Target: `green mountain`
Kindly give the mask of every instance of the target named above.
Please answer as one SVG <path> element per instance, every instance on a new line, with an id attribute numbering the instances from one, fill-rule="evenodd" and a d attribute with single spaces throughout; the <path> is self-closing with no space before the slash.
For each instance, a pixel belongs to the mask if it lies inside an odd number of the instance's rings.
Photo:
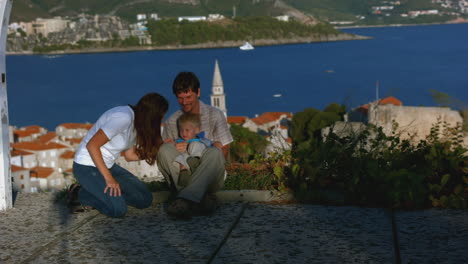
<path id="1" fill-rule="evenodd" d="M 10 21 L 31 21 L 38 17 L 46 18 L 56 16 L 73 16 L 81 13 L 94 14 L 109 14 L 119 16 L 130 21 L 136 21 L 136 14 L 143 13 L 156 13 L 161 17 L 173 17 L 182 16 L 205 15 L 216 13 L 229 17 L 235 16 L 274 16 L 288 14 L 302 20 L 306 15 L 325 21 L 354 21 L 360 24 L 376 24 L 400 22 L 405 21 L 401 14 L 414 10 L 422 10 L 437 9 L 442 12 L 459 12 L 455 9 L 442 8 L 441 4 L 434 3 L 430 0 L 346 0 L 14 0 L 13 7 Z M 457 15 L 444 15 L 440 13 L 436 16 L 431 16 L 433 20 L 447 20 Z M 377 6 L 393 6 L 393 10 L 387 10 L 379 14 L 374 14 Z M 422 20 L 418 18 L 412 22 L 423 22 L 430 16 L 425 16 Z"/>

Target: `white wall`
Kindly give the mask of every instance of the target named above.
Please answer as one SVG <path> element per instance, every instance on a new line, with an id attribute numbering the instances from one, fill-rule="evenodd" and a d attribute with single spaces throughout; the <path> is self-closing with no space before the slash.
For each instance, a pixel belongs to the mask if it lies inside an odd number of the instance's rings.
<path id="1" fill-rule="evenodd" d="M 0 131 L 1 140 L 0 147 L 0 211 L 7 209 L 12 207 L 12 190 L 11 181 L 10 158 L 10 150 L 9 143 L 10 139 L 9 132 L 9 125 L 6 80 L 6 65 L 5 61 L 6 41 L 7 36 L 9 19 L 12 2 L 11 0 L 2 0 L 0 3 L 0 26 L 1 30 L 0 41 L 0 120 L 1 118 Z"/>
<path id="2" fill-rule="evenodd" d="M 398 122 L 398 127 L 397 132 L 402 132 L 402 138 L 408 138 L 408 133 L 417 135 L 412 139 L 418 141 L 427 137 L 430 133 L 431 127 L 439 121 L 442 122 L 446 121 L 449 127 L 454 127 L 462 123 L 463 121 L 459 112 L 445 107 L 416 107 L 406 106 L 384 105 L 379 105 L 377 106 L 371 105 L 369 111 L 369 123 L 382 127 L 384 131 L 388 136 L 392 131 L 392 121 Z"/>

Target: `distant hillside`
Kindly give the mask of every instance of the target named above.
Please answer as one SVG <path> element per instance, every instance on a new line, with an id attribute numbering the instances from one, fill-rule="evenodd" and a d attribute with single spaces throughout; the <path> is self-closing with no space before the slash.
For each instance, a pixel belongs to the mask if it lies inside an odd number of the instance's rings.
<path id="1" fill-rule="evenodd" d="M 156 13 L 161 17 L 169 17 L 199 15 L 207 15 L 213 13 L 218 13 L 228 17 L 237 16 L 274 16 L 287 14 L 303 21 L 308 21 L 308 16 L 325 21 L 354 21 L 360 24 L 376 24 L 405 22 L 401 17 L 402 13 L 414 10 L 420 10 L 437 9 L 441 11 L 459 12 L 456 7 L 459 0 L 451 1 L 455 7 L 450 9 L 442 8 L 441 3 L 432 3 L 432 0 L 402 0 L 398 1 L 378 0 L 14 0 L 11 21 L 31 21 L 38 17 L 44 17 L 75 15 L 80 13 L 97 14 L 110 14 L 119 16 L 130 21 L 135 21 L 137 13 Z M 394 9 L 376 15 L 373 7 L 394 5 Z M 447 20 L 452 18 L 440 15 L 432 17 L 432 20 Z M 425 18 L 412 20 L 414 22 L 424 22 Z"/>
<path id="2" fill-rule="evenodd" d="M 114 14 L 131 20 L 135 20 L 135 15 L 139 13 L 158 13 L 160 17 L 167 17 L 197 15 L 207 15 L 211 13 L 217 13 L 231 17 L 234 11 L 239 16 L 281 15 L 281 9 L 274 7 L 276 1 L 272 0 L 15 0 L 13 6 L 11 21 L 29 21 L 39 17 L 44 17 L 74 15 L 81 13 L 98 14 Z"/>

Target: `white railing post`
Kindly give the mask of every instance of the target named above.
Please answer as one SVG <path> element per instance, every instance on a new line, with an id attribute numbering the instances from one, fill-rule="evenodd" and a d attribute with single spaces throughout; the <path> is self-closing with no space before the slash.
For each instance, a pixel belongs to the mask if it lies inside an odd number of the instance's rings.
<path id="1" fill-rule="evenodd" d="M 10 158 L 9 133 L 8 105 L 6 83 L 6 65 L 5 61 L 6 47 L 6 42 L 8 31 L 9 18 L 12 4 L 12 0 L 0 0 L 0 27 L 1 31 L 0 40 L 0 122 L 1 120 L 0 129 L 0 207 L 0 211 L 8 209 L 12 207 L 12 186 L 11 181 Z"/>

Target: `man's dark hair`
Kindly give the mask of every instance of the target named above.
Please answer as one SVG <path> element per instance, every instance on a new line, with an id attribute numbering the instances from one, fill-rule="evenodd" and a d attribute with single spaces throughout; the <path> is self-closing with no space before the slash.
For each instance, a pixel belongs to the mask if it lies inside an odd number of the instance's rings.
<path id="1" fill-rule="evenodd" d="M 198 93 L 200 86 L 199 80 L 198 79 L 196 75 L 192 72 L 180 72 L 176 77 L 174 80 L 173 85 L 173 93 L 177 96 L 179 93 L 193 91 L 194 93 Z"/>

